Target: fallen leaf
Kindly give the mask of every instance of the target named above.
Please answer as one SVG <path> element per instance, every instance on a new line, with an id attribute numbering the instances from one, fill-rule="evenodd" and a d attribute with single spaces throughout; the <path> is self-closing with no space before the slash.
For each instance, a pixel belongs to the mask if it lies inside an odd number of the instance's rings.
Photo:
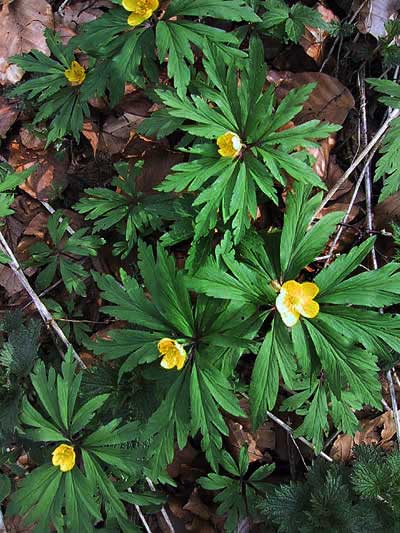
<path id="1" fill-rule="evenodd" d="M 382 37 L 386 36 L 385 23 L 394 15 L 400 7 L 400 0 L 371 0 L 364 2 L 361 0 L 356 0 L 353 4 L 353 10 L 356 11 L 363 4 L 358 16 L 356 26 L 361 33 L 369 33 L 378 39 Z"/>
<path id="2" fill-rule="evenodd" d="M 93 149 L 93 153 L 95 156 L 98 148 L 100 134 L 98 125 L 90 119 L 84 121 L 83 126 L 82 133 L 85 138 L 89 141 Z"/>
<path id="3" fill-rule="evenodd" d="M 392 222 L 400 222 L 400 191 L 387 198 L 382 202 L 377 205 L 374 210 L 374 221 L 376 229 L 385 229 L 390 230 Z"/>
<path id="4" fill-rule="evenodd" d="M 106 151 L 112 155 L 123 152 L 132 139 L 138 139 L 141 144 L 145 147 L 146 142 L 139 137 L 136 133 L 137 128 L 149 114 L 152 103 L 144 96 L 142 92 L 131 89 L 128 86 L 127 89 L 132 91 L 125 95 L 119 104 L 114 108 L 112 112 L 106 119 L 100 132 L 100 137 L 98 149 L 102 151 Z"/>
<path id="5" fill-rule="evenodd" d="M 247 445 L 249 461 L 252 462 L 263 460 L 271 460 L 267 450 L 274 450 L 276 444 L 275 433 L 272 428 L 273 424 L 266 420 L 255 432 L 252 428 L 249 418 L 242 419 L 227 417 L 227 423 L 229 430 L 229 435 L 227 441 L 227 447 L 233 456 L 237 458 L 243 445 Z M 240 404 L 245 413 L 249 413 L 249 409 L 248 400 L 241 398 Z"/>
<path id="6" fill-rule="evenodd" d="M 46 139 L 34 134 L 33 132 L 26 128 L 22 127 L 19 133 L 22 144 L 27 148 L 31 150 L 44 150 L 46 143 Z"/>
<path id="7" fill-rule="evenodd" d="M 10 65 L 8 60 L 11 56 L 24 53 L 29 52 L 33 49 L 37 49 L 50 56 L 50 53 L 44 35 L 45 28 L 49 28 L 54 29 L 54 22 L 52 10 L 50 4 L 43 0 L 16 0 L 11 4 L 2 6 L 0 14 L 0 85 L 14 84 L 21 80 L 24 74 L 23 70 L 15 65 Z"/>
<path id="8" fill-rule="evenodd" d="M 19 116 L 19 112 L 18 107 L 16 103 L 6 99 L 2 96 L 0 96 L 0 137 L 4 138 L 9 130 L 15 122 Z"/>
<path id="9" fill-rule="evenodd" d="M 291 89 L 301 87 L 309 83 L 317 83 L 316 87 L 305 104 L 303 110 L 294 118 L 297 125 L 313 119 L 317 119 L 338 124 L 343 124 L 350 110 L 354 107 L 355 103 L 354 99 L 351 93 L 339 80 L 324 73 L 314 72 L 304 72 L 294 73 L 287 71 L 271 71 L 268 72 L 267 81 L 276 85 L 276 93 L 279 100 L 283 98 Z"/>
<path id="10" fill-rule="evenodd" d="M 28 150 L 17 138 L 10 143 L 10 148 L 9 164 L 14 167 L 16 171 L 21 171 L 37 165 L 37 168 L 20 188 L 36 199 L 44 201 L 48 201 L 58 197 L 67 184 L 66 176 L 70 161 L 68 154 L 66 150 L 58 152 L 52 147 L 46 150 Z"/>
<path id="11" fill-rule="evenodd" d="M 352 449 L 354 442 L 353 436 L 344 434 L 340 434 L 335 440 L 330 452 L 330 457 L 335 461 L 346 463 L 351 459 L 352 455 Z"/>
<path id="12" fill-rule="evenodd" d="M 206 521 L 209 520 L 212 515 L 211 511 L 204 503 L 201 499 L 198 493 L 198 489 L 196 487 L 191 494 L 187 503 L 183 507 L 183 509 L 188 511 Z"/>
<path id="13" fill-rule="evenodd" d="M 317 65 L 321 65 L 324 55 L 326 41 L 331 35 L 325 30 L 305 25 L 305 33 L 301 38 L 299 43 L 303 48 L 308 56 L 309 56 L 315 61 Z M 339 22 L 339 18 L 329 9 L 320 3 L 316 3 L 315 9 L 320 13 L 323 20 L 328 23 Z"/>
<path id="14" fill-rule="evenodd" d="M 394 421 L 393 412 L 390 410 L 372 419 L 360 421 L 361 430 L 356 432 L 354 436 L 341 434 L 336 439 L 331 450 L 330 455 L 334 460 L 348 461 L 352 455 L 352 449 L 354 445 L 366 444 L 370 445 L 379 446 L 386 449 L 391 449 L 393 446 L 392 438 L 396 435 L 396 430 Z"/>

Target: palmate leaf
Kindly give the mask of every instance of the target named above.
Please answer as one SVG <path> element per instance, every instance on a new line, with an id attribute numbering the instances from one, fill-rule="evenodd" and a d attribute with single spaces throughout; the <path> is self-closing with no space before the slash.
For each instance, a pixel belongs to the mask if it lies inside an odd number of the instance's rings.
<path id="1" fill-rule="evenodd" d="M 282 0 L 264 0 L 261 5 L 266 9 L 262 16 L 262 21 L 257 26 L 259 31 L 287 41 L 289 40 L 298 43 L 300 39 L 304 34 L 306 26 L 314 28 L 324 29 L 326 32 L 331 26 L 325 22 L 318 11 L 302 4 L 299 2 L 290 7 Z"/>
<path id="2" fill-rule="evenodd" d="M 205 293 L 212 297 L 244 303 L 252 302 L 258 311 L 274 313 L 271 328 L 266 330 L 253 370 L 250 387 L 251 416 L 255 426 L 261 423 L 267 410 L 274 408 L 281 376 L 287 388 L 293 388 L 297 374 L 315 383 L 318 376 L 323 380 L 324 392 L 316 392 L 316 388 L 305 390 L 291 401 L 286 402 L 287 406 L 297 410 L 306 402 L 301 414 L 309 414 L 298 433 L 305 432 L 319 446 L 328 427 L 326 419 L 329 412 L 343 431 L 355 432 L 357 423 L 350 409 L 360 409 L 363 403 L 378 407 L 380 395 L 377 360 L 388 362 L 399 349 L 398 335 L 399 319 L 397 315 L 382 314 L 370 309 L 397 304 L 400 300 L 397 263 L 391 263 L 377 270 L 353 274 L 373 246 L 374 239 L 369 239 L 348 253 L 342 255 L 313 279 L 320 290 L 314 299 L 320 305 L 318 314 L 313 318 L 301 317 L 296 325 L 290 329 L 285 326 L 274 305 L 282 281 L 295 280 L 323 249 L 340 216 L 325 217 L 310 228 L 310 222 L 320 202 L 320 194 L 309 200 L 310 188 L 298 183 L 289 194 L 282 232 L 267 234 L 264 239 L 250 231 L 235 255 L 228 233 L 216 249 L 215 258 L 210 257 L 204 267 L 188 277 L 188 285 L 201 293 Z M 314 426 L 312 420 L 318 414 L 319 422 Z"/>
<path id="3" fill-rule="evenodd" d="M 57 211 L 50 216 L 48 220 L 48 229 L 52 247 L 40 241 L 33 244 L 30 248 L 31 257 L 27 264 L 46 267 L 39 274 L 36 281 L 37 286 L 42 289 L 47 288 L 53 280 L 58 269 L 67 291 L 71 293 L 75 292 L 82 296 L 86 296 L 86 290 L 84 281 L 88 274 L 83 265 L 79 263 L 79 257 L 97 256 L 97 249 L 105 243 L 105 239 L 92 235 L 87 235 L 89 228 L 81 228 L 72 234 L 67 236 L 67 229 L 70 221 L 65 217 L 61 211 Z"/>
<path id="4" fill-rule="evenodd" d="M 172 172 L 156 189 L 167 192 L 194 191 L 200 192 L 193 205 L 202 206 L 196 218 L 195 241 L 215 228 L 219 215 L 224 224 L 231 224 L 235 243 L 240 242 L 256 215 L 257 203 L 256 194 L 260 192 L 278 203 L 274 181 L 286 184 L 286 173 L 299 181 L 324 188 L 323 184 L 307 162 L 306 152 L 298 152 L 298 147 L 315 146 L 315 139 L 326 137 L 338 127 L 313 121 L 282 131 L 277 131 L 290 121 L 299 113 L 314 87 L 310 85 L 292 91 L 276 106 L 273 88 L 263 92 L 263 85 L 260 81 L 265 71 L 262 44 L 256 39 L 251 39 L 248 59 L 239 67 L 241 83 L 237 84 L 238 69 L 231 62 L 227 62 L 215 46 L 207 46 L 204 67 L 209 79 L 209 84 L 198 83 L 198 95 L 185 96 L 166 89 L 160 89 L 156 91 L 171 118 L 183 121 L 179 127 L 194 136 L 213 141 L 199 144 L 197 140 L 189 151 L 191 159 L 172 168 Z M 237 157 L 223 157 L 219 154 L 216 139 L 228 132 L 233 132 L 240 137 L 243 147 Z M 144 120 L 141 131 L 149 131 Z"/>
<path id="5" fill-rule="evenodd" d="M 30 53 L 12 57 L 10 60 L 26 71 L 37 75 L 10 91 L 11 96 L 22 96 L 39 104 L 39 109 L 34 119 L 35 124 L 51 118 L 47 140 L 48 144 L 71 133 L 78 143 L 84 118 L 89 115 L 88 101 L 95 93 L 89 92 L 91 72 L 89 72 L 83 84 L 79 86 L 71 86 L 64 74 L 74 59 L 74 49 L 69 45 L 64 47 L 56 34 L 46 28 L 45 34 L 47 43 L 55 59 L 49 57 L 37 50 L 32 50 Z"/>
<path id="6" fill-rule="evenodd" d="M 121 426 L 121 419 L 114 419 L 103 425 L 96 424 L 97 428 L 89 432 L 87 426 L 108 398 L 110 394 L 101 394 L 80 405 L 79 393 L 81 385 L 82 374 L 76 374 L 76 365 L 70 351 L 62 364 L 62 373 L 57 375 L 52 367 L 47 374 L 42 361 L 38 363 L 32 376 L 32 383 L 47 416 L 43 416 L 25 397 L 23 403 L 22 424 L 29 427 L 25 431 L 26 436 L 35 441 L 52 444 L 53 451 L 56 443 L 64 442 L 74 446 L 77 459 L 71 470 L 65 473 L 55 466 L 47 464 L 38 468 L 23 481 L 22 486 L 13 497 L 14 501 L 9 511 L 14 514 L 23 511 L 27 524 L 37 523 L 37 531 L 47 531 L 51 525 L 58 529 L 90 531 L 94 530 L 93 522 L 101 517 L 99 505 L 106 505 L 110 513 L 117 516 L 119 521 L 127 521 L 127 514 L 120 495 L 110 478 L 108 473 L 113 472 L 114 479 L 120 475 L 140 477 L 142 473 L 142 464 L 134 448 L 138 438 L 139 423 L 134 421 Z M 35 494 L 26 496 L 30 490 Z M 82 456 L 84 472 L 80 461 Z"/>
<path id="7" fill-rule="evenodd" d="M 130 169 L 129 164 L 124 162 L 113 165 L 119 174 L 118 178 L 113 179 L 112 184 L 117 190 L 113 190 L 105 188 L 91 188 L 84 191 L 87 197 L 81 198 L 74 207 L 80 214 L 84 214 L 86 220 L 94 220 L 93 232 L 99 232 L 115 227 L 123 235 L 126 245 L 125 249 L 120 247 L 122 243 L 114 243 L 114 255 L 121 253 L 123 260 L 132 249 L 140 234 L 145 234 L 160 228 L 163 219 L 173 219 L 175 215 L 171 211 L 172 198 L 168 195 L 146 195 L 136 190 L 136 180 L 140 174 L 143 166 L 143 161 L 139 161 Z"/>
<path id="8" fill-rule="evenodd" d="M 187 1 L 176 0 L 170 3 L 161 20 L 148 23 L 133 28 L 127 24 L 128 12 L 121 7 L 114 8 L 101 17 L 82 26 L 80 35 L 72 40 L 73 45 L 82 49 L 99 59 L 93 71 L 98 82 L 97 86 L 98 94 L 103 94 L 107 88 L 110 92 L 111 104 L 115 105 L 123 95 L 121 87 L 127 80 L 142 86 L 145 82 L 143 74 L 153 82 L 158 82 L 158 73 L 157 56 L 161 63 L 168 57 L 168 73 L 180 95 L 184 94 L 191 78 L 191 66 L 194 62 L 193 45 L 201 49 L 205 39 L 214 42 L 226 59 L 244 58 L 246 54 L 237 48 L 239 41 L 235 36 L 215 27 L 183 17 L 206 17 L 243 21 L 260 21 L 259 17 L 254 12 L 243 0 L 223 0 L 219 2 L 204 0 L 195 5 Z M 107 60 L 112 56 L 112 61 Z"/>

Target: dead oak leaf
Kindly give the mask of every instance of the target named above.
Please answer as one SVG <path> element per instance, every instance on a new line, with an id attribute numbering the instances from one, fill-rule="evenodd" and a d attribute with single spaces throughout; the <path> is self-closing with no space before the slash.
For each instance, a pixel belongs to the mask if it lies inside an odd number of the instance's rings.
<path id="1" fill-rule="evenodd" d="M 10 152 L 9 163 L 17 171 L 27 170 L 36 164 L 36 169 L 20 187 L 24 191 L 34 198 L 43 201 L 48 201 L 57 197 L 67 184 L 66 176 L 70 161 L 66 151 L 58 152 L 53 148 L 46 150 L 29 150 L 17 139 L 10 143 Z"/>
<path id="2" fill-rule="evenodd" d="M 29 52 L 33 49 L 39 50 L 47 55 L 51 55 L 46 43 L 44 32 L 46 28 L 54 29 L 54 22 L 52 10 L 50 4 L 43 0 L 16 0 L 8 5 L 3 5 L 0 12 L 0 85 L 14 84 L 21 80 L 23 76 L 23 70 L 15 65 L 10 65 L 9 60 L 11 56 Z"/>
<path id="3" fill-rule="evenodd" d="M 13 125 L 17 119 L 19 115 L 19 111 L 17 106 L 15 102 L 8 100 L 2 96 L 0 96 L 0 137 L 4 138 L 9 130 Z"/>
<path id="4" fill-rule="evenodd" d="M 321 64 L 324 56 L 325 46 L 327 40 L 330 36 L 328 32 L 320 28 L 315 28 L 306 25 L 304 34 L 300 40 L 300 44 L 303 48 L 308 56 L 310 56 L 315 61 L 317 65 Z M 339 19 L 330 9 L 319 3 L 314 7 L 320 14 L 323 20 L 328 23 L 339 22 Z"/>
<path id="5" fill-rule="evenodd" d="M 267 81 L 276 85 L 276 92 L 278 100 L 283 99 L 291 89 L 298 88 L 310 83 L 316 83 L 317 85 L 304 105 L 303 109 L 294 119 L 296 124 L 301 124 L 310 120 L 316 119 L 337 124 L 343 124 L 350 110 L 354 107 L 355 103 L 354 99 L 351 93 L 338 79 L 323 73 L 315 72 L 303 72 L 295 73 L 287 71 L 269 71 L 267 77 Z"/>

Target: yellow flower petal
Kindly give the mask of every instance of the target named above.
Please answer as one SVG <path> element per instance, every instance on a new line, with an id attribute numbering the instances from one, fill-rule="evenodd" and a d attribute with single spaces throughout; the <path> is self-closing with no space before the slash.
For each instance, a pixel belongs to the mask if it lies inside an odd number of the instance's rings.
<path id="1" fill-rule="evenodd" d="M 161 354 L 163 354 L 167 353 L 167 350 L 174 347 L 175 345 L 174 340 L 169 338 L 164 338 L 159 341 L 157 346 L 158 350 Z"/>
<path id="2" fill-rule="evenodd" d="M 138 0 L 122 0 L 122 6 L 125 10 L 130 11 L 136 11 L 138 4 Z"/>
<path id="3" fill-rule="evenodd" d="M 307 318 L 313 318 L 317 316 L 319 312 L 319 304 L 312 300 L 310 300 L 298 306 L 299 313 L 303 316 Z"/>
<path id="4" fill-rule="evenodd" d="M 175 340 L 168 338 L 164 338 L 159 341 L 157 346 L 162 358 L 161 362 L 161 366 L 166 369 L 171 369 L 176 366 L 178 370 L 181 370 L 183 367 L 187 358 L 187 354 L 184 346 L 179 343 Z"/>
<path id="5" fill-rule="evenodd" d="M 163 368 L 168 369 L 173 369 L 176 364 L 176 357 L 172 354 L 166 354 L 168 355 L 164 355 L 162 359 L 160 364 Z"/>
<path id="6" fill-rule="evenodd" d="M 310 299 L 314 299 L 317 295 L 319 292 L 319 288 L 315 283 L 309 282 L 305 282 L 301 284 L 302 291 L 303 293 L 303 297 Z"/>
<path id="7" fill-rule="evenodd" d="M 139 25 L 143 22 L 148 18 L 150 17 L 152 13 L 150 11 L 150 14 L 148 16 L 139 14 L 134 12 L 132 12 L 129 17 L 128 16 L 127 23 L 131 26 L 135 26 Z"/>
<path id="8" fill-rule="evenodd" d="M 218 153 L 223 157 L 228 157 L 233 158 L 239 155 L 243 145 L 242 144 L 240 137 L 236 134 L 232 132 L 226 132 L 226 133 L 218 137 L 216 141 L 219 148 Z"/>
<path id="9" fill-rule="evenodd" d="M 71 470 L 75 466 L 76 456 L 75 452 L 74 447 L 66 444 L 60 444 L 52 453 L 52 464 L 55 466 L 59 466 L 62 472 L 67 472 Z"/>
<path id="10" fill-rule="evenodd" d="M 319 290 L 317 285 L 309 282 L 299 283 L 294 280 L 289 280 L 282 285 L 280 292 L 276 299 L 275 306 L 286 326 L 293 327 L 302 315 L 307 318 L 314 318 L 319 312 L 319 304 L 312 299 L 318 294 Z"/>
<path id="11" fill-rule="evenodd" d="M 63 72 L 65 76 L 72 86 L 81 85 L 85 79 L 86 75 L 84 67 L 74 60 L 71 63 L 70 67 Z"/>
<path id="12" fill-rule="evenodd" d="M 290 280 L 282 284 L 281 291 L 282 292 L 291 294 L 298 293 L 296 292 L 300 291 L 301 284 L 294 280 Z"/>

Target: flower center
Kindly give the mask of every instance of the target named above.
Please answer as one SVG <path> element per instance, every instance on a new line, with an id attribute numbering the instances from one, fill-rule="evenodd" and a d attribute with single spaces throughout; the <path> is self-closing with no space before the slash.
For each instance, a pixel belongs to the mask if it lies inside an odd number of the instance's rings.
<path id="1" fill-rule="evenodd" d="M 148 0 L 138 0 L 135 12 L 141 15 L 145 15 L 148 10 L 147 1 Z"/>

